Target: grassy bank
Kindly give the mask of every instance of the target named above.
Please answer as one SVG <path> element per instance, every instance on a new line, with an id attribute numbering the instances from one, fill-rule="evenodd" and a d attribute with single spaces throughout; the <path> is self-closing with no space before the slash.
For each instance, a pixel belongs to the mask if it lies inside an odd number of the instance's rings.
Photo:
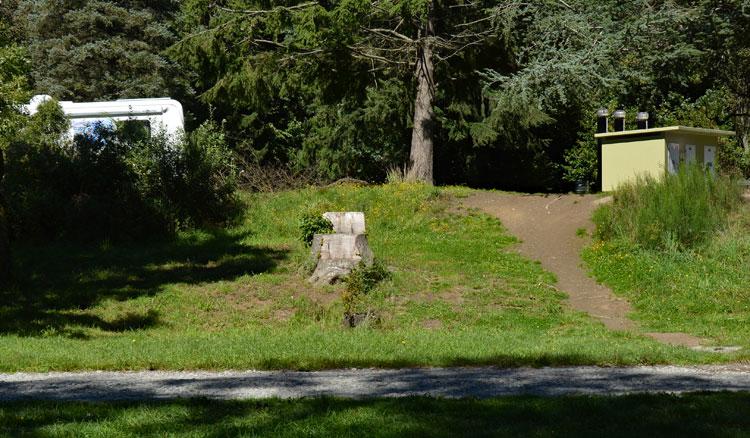
<path id="1" fill-rule="evenodd" d="M 646 249 L 623 240 L 596 243 L 584 251 L 583 256 L 595 277 L 629 300 L 637 311 L 631 316 L 638 320 L 647 330 L 662 331 L 680 331 L 703 337 L 718 345 L 738 345 L 750 350 L 750 255 L 750 208 L 745 207 L 733 215 L 728 228 L 720 232 L 703 247 L 692 251 L 667 251 Z"/>
<path id="2" fill-rule="evenodd" d="M 743 436 L 750 428 L 750 396 L 743 394 L 697 394 L 681 396 L 572 397 L 550 398 L 515 397 L 484 400 L 455 400 L 420 398 L 365 400 L 309 399 L 290 401 L 275 400 L 238 402 L 194 401 L 151 403 L 29 403 L 0 404 L 0 433 L 16 436 L 64 437 L 69 436 L 235 436 L 240 435 L 269 436 L 443 436 L 449 437 L 510 436 Z"/>
<path id="3" fill-rule="evenodd" d="M 679 173 L 659 180 L 642 180 L 626 185 L 615 192 L 613 204 L 601 208 L 594 214 L 599 240 L 583 252 L 583 256 L 594 276 L 630 301 L 635 309 L 633 316 L 647 330 L 667 332 L 684 332 L 706 338 L 708 343 L 743 346 L 745 350 L 750 349 L 750 233 L 750 206 L 742 203 L 737 183 L 724 178 L 708 176 L 700 167 L 682 168 Z"/>
<path id="4" fill-rule="evenodd" d="M 359 366 L 454 365 L 488 364 L 507 365 L 622 364 L 717 361 L 717 357 L 665 346 L 634 335 L 610 332 L 587 316 L 567 309 L 551 275 L 509 249 L 515 241 L 494 218 L 470 212 L 453 212 L 454 198 L 466 195 L 468 190 L 407 185 L 389 185 L 360 188 L 352 186 L 244 196 L 247 207 L 241 221 L 230 229 L 185 233 L 175 241 L 89 247 L 59 244 L 40 247 L 16 246 L 19 286 L 4 293 L 0 302 L 0 371 L 98 369 L 293 368 L 304 369 Z M 307 250 L 299 239 L 298 218 L 303 209 L 361 210 L 367 214 L 369 239 L 375 253 L 394 274 L 357 304 L 378 314 L 378 322 L 368 327 L 343 329 L 342 286 L 314 289 L 305 282 Z"/>

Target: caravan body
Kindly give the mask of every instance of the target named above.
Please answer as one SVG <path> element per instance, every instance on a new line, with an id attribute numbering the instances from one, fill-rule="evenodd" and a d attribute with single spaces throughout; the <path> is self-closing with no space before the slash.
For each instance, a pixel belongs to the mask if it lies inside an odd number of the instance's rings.
<path id="1" fill-rule="evenodd" d="M 162 132 L 170 136 L 180 136 L 184 131 L 184 118 L 182 106 L 178 101 L 168 98 L 150 98 L 146 99 L 125 99 L 107 102 L 92 102 L 78 103 L 70 101 L 58 101 L 65 115 L 71 120 L 71 137 L 79 133 L 83 133 L 93 125 L 97 123 L 112 125 L 119 121 L 142 121 L 147 124 L 152 135 Z M 51 96 L 40 95 L 33 97 L 29 104 L 24 107 L 25 112 L 31 115 L 35 114 L 39 105 L 45 101 L 52 100 Z"/>

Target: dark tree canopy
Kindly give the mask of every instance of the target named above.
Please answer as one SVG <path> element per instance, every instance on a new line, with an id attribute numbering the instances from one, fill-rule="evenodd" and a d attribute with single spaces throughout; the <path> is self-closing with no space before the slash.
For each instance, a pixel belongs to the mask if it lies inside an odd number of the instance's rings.
<path id="1" fill-rule="evenodd" d="M 62 99 L 89 100 L 170 95 L 182 101 L 195 122 L 224 120 L 228 143 L 248 161 L 310 171 L 328 179 L 348 176 L 381 181 L 390 169 L 407 169 L 414 179 L 524 190 L 564 190 L 572 180 L 591 179 L 595 166 L 592 114 L 599 107 L 649 111 L 656 125 L 676 123 L 738 130 L 738 148 L 733 149 L 733 166 L 750 172 L 750 144 L 750 11 L 746 0 L 548 0 L 533 2 L 518 0 L 185 0 L 134 1 L 116 0 L 4 0 L 0 8 L 0 131 L 14 132 L 14 108 L 34 91 Z"/>
<path id="2" fill-rule="evenodd" d="M 246 138 L 245 148 L 263 159 L 288 160 L 296 166 L 316 166 L 326 175 L 354 174 L 363 177 L 381 177 L 389 167 L 415 164 L 414 151 L 429 142 L 430 155 L 433 142 L 442 134 L 437 119 L 458 111 L 466 123 L 479 123 L 481 85 L 476 71 L 486 58 L 500 54 L 491 30 L 490 2 L 459 3 L 419 0 L 414 2 L 350 0 L 330 2 L 259 2 L 251 1 L 224 3 L 193 1 L 184 6 L 183 25 L 192 31 L 175 49 L 177 56 L 197 71 L 204 80 L 198 87 L 205 101 L 237 118 L 238 137 Z M 469 131 L 464 124 L 451 126 L 451 136 L 465 140 Z M 470 92 L 470 101 L 452 94 L 458 89 Z M 414 179 L 432 180 L 431 168 Z"/>

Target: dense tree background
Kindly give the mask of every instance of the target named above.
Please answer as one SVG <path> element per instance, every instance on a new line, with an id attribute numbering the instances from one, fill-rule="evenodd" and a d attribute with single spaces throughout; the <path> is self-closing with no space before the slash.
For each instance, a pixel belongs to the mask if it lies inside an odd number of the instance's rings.
<path id="1" fill-rule="evenodd" d="M 420 55 L 429 45 L 434 67 L 430 81 L 432 96 L 431 135 L 434 146 L 434 182 L 526 190 L 566 190 L 576 179 L 593 179 L 595 147 L 592 137 L 595 109 L 625 107 L 632 118 L 638 110 L 649 111 L 656 125 L 677 123 L 738 130 L 738 141 L 724 158 L 728 167 L 748 172 L 750 120 L 750 6 L 746 0 L 538 0 L 486 0 L 482 1 L 396 0 L 188 0 L 184 1 L 64 0 L 5 0 L 0 7 L 0 129 L 14 130 L 10 108 L 27 99 L 31 90 L 61 99 L 88 100 L 171 95 L 181 100 L 189 111 L 193 127 L 207 119 L 225 121 L 226 138 L 234 150 L 248 162 L 314 172 L 325 180 L 348 176 L 381 181 L 391 169 L 405 169 L 409 163 Z"/>
<path id="2" fill-rule="evenodd" d="M 23 44 L 23 40 L 19 37 L 19 33 L 13 24 L 13 16 L 18 4 L 11 0 L 0 3 L 0 140 L 12 133 L 23 120 L 17 110 L 17 105 L 30 97 L 29 89 L 28 76 L 30 69 L 26 48 Z"/>
<path id="3" fill-rule="evenodd" d="M 25 40 L 32 66 L 31 76 L 37 89 L 62 100 L 83 100 L 127 98 L 147 96 L 164 96 L 175 90 L 175 82 L 183 81 L 175 67 L 161 52 L 173 43 L 176 37 L 172 29 L 174 14 L 178 11 L 179 3 L 173 0 L 125 1 L 91 0 L 21 0 L 17 6 L 16 21 L 18 29 L 25 34 Z"/>

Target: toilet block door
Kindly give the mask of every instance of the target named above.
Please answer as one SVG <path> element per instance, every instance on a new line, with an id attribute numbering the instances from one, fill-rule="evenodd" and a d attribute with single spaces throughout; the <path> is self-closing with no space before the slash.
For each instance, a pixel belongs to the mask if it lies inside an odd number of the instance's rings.
<path id="1" fill-rule="evenodd" d="M 713 174 L 715 170 L 715 164 L 716 146 L 704 146 L 704 164 L 705 168 L 709 170 Z"/>
<path id="2" fill-rule="evenodd" d="M 667 159 L 668 172 L 672 174 L 677 173 L 679 167 L 680 153 L 680 145 L 677 143 L 669 143 L 667 151 L 668 156 Z"/>
<path id="3" fill-rule="evenodd" d="M 685 148 L 685 163 L 687 164 L 691 164 L 696 162 L 696 145 L 688 144 L 687 144 Z"/>

